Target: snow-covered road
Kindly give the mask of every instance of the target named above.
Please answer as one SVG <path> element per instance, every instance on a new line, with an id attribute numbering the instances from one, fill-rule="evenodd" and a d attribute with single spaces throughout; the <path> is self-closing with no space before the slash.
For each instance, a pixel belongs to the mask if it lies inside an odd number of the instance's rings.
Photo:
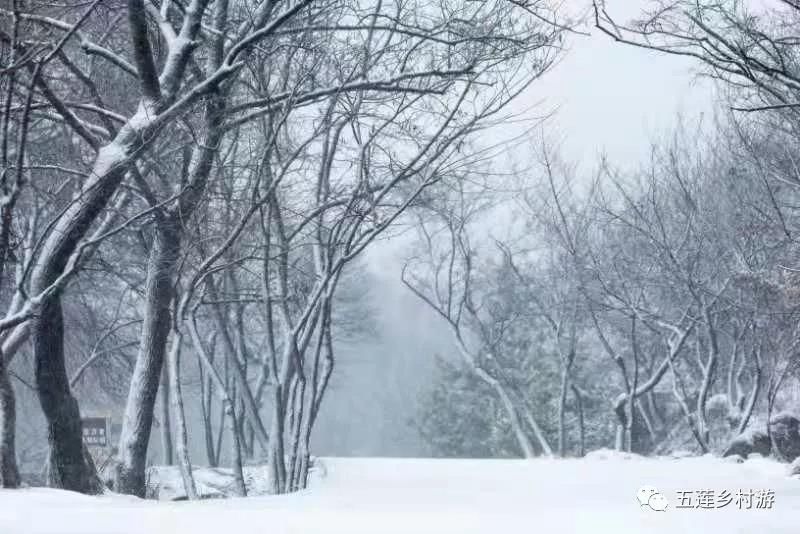
<path id="1" fill-rule="evenodd" d="M 288 496 L 170 503 L 146 501 L 120 496 L 90 497 L 48 489 L 0 491 L 0 534 L 289 534 L 362 534 L 573 533 L 600 534 L 690 533 L 705 534 L 800 534 L 800 480 L 786 477 L 786 466 L 760 459 L 738 464 L 716 458 L 656 459 L 626 458 L 610 452 L 598 452 L 583 460 L 441 460 L 419 459 L 322 459 L 325 469 L 306 492 Z M 654 486 L 668 501 L 667 511 L 659 512 L 641 508 L 635 494 L 641 486 Z"/>

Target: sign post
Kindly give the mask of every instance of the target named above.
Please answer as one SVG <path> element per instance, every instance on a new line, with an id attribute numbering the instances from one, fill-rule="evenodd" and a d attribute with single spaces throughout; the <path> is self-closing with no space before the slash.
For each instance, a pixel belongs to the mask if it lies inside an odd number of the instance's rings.
<path id="1" fill-rule="evenodd" d="M 106 447 L 108 444 L 108 417 L 85 417 L 81 419 L 82 425 L 82 434 L 84 441 L 88 446 L 97 447 Z"/>

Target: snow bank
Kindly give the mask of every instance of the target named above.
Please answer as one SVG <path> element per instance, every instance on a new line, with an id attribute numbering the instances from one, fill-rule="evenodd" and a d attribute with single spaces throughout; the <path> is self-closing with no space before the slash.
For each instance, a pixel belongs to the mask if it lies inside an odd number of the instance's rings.
<path id="1" fill-rule="evenodd" d="M 372 534 L 571 533 L 604 534 L 692 533 L 705 534 L 798 534 L 800 526 L 800 479 L 787 477 L 787 465 L 760 458 L 737 464 L 711 457 L 649 459 L 604 451 L 584 460 L 529 460 L 326 459 L 308 490 L 295 495 L 191 502 L 154 502 L 119 496 L 88 497 L 72 493 L 46 489 L 0 491 L 0 534 L 251 534 Z M 677 509 L 677 491 L 713 490 L 734 493 L 739 490 L 773 490 L 775 499 L 771 509 L 740 509 L 733 504 L 719 509 Z M 636 498 L 639 487 L 654 486 L 670 502 L 666 512 L 657 512 L 641 508 Z"/>
<path id="2" fill-rule="evenodd" d="M 177 466 L 155 466 L 147 470 L 146 498 L 164 501 L 182 500 L 186 498 L 186 492 L 183 485 L 183 481 Z M 232 470 L 223 468 L 194 468 L 193 472 L 197 493 L 202 499 L 225 498 L 235 495 L 235 483 Z M 248 495 L 266 495 L 268 491 L 268 472 L 266 466 L 248 466 L 243 469 L 245 484 L 248 490 Z"/>

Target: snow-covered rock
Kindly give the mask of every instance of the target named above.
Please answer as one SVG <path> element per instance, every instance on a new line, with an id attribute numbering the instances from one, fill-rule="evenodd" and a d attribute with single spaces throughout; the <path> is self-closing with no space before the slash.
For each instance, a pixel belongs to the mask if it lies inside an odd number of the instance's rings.
<path id="1" fill-rule="evenodd" d="M 774 416 L 770 420 L 770 431 L 774 447 L 780 458 L 789 461 L 793 461 L 800 456 L 800 418 L 795 414 L 787 412 L 783 412 Z"/>
<path id="2" fill-rule="evenodd" d="M 769 456 L 771 451 L 771 446 L 769 436 L 764 432 L 753 429 L 749 429 L 733 439 L 726 449 L 723 452 L 723 457 L 734 456 L 739 456 L 743 458 L 748 458 L 751 454 L 756 453 L 765 456 Z"/>

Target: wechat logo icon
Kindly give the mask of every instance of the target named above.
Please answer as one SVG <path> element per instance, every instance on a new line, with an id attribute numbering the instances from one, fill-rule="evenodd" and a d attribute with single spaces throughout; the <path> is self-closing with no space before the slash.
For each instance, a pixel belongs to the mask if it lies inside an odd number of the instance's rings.
<path id="1" fill-rule="evenodd" d="M 666 498 L 653 486 L 643 486 L 638 490 L 636 495 L 641 507 L 644 508 L 648 508 L 654 511 L 662 512 L 666 510 L 669 504 Z"/>

